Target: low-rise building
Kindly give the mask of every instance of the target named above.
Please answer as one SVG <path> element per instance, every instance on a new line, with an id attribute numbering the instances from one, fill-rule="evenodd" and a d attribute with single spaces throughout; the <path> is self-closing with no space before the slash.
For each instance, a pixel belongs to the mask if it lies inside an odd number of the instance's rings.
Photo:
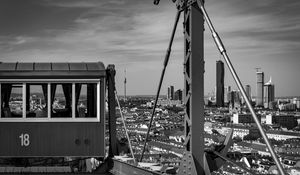
<path id="1" fill-rule="evenodd" d="M 233 114 L 233 122 L 234 124 L 238 124 L 243 123 L 243 124 L 248 123 L 255 123 L 255 122 L 251 114 L 250 113 L 248 114 L 243 114 L 235 113 L 237 114 Z M 257 115 L 258 118 L 261 122 L 261 116 L 259 115 Z"/>
<path id="2" fill-rule="evenodd" d="M 266 116 L 266 124 L 270 125 L 275 124 L 277 124 L 281 126 L 282 127 L 287 128 L 288 130 L 292 129 L 298 125 L 297 118 L 293 115 L 276 115 L 270 114 Z"/>

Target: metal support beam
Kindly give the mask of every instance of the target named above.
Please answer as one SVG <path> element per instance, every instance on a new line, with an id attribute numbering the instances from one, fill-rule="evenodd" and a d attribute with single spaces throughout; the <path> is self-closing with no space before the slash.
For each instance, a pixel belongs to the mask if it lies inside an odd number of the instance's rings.
<path id="1" fill-rule="evenodd" d="M 107 79 L 108 97 L 108 111 L 109 137 L 109 157 L 114 157 L 114 155 L 118 155 L 117 145 L 116 130 L 116 113 L 115 108 L 116 110 L 115 91 L 115 73 L 116 75 L 115 66 L 113 65 L 108 65 L 106 72 L 107 74 Z"/>
<path id="2" fill-rule="evenodd" d="M 204 116 L 204 52 L 203 39 L 204 23 L 203 16 L 196 2 L 191 5 L 187 6 L 184 10 L 184 43 L 185 47 L 184 54 L 184 91 L 185 113 L 185 121 L 186 151 L 188 151 L 192 154 L 197 174 L 204 174 Z M 185 3 L 189 3 L 186 0 Z"/>
<path id="3" fill-rule="evenodd" d="M 215 29 L 205 9 L 202 1 L 201 0 L 197 0 L 197 3 L 205 19 L 212 34 L 212 36 L 219 51 L 222 55 L 234 79 L 244 99 L 257 126 L 268 148 L 281 175 L 284 175 L 285 173 L 280 161 L 275 153 L 271 144 L 269 141 L 267 136 L 259 121 L 251 104 L 248 98 L 241 82 L 229 58 L 226 51 L 221 39 Z M 198 22 L 202 23 L 202 20 Z"/>

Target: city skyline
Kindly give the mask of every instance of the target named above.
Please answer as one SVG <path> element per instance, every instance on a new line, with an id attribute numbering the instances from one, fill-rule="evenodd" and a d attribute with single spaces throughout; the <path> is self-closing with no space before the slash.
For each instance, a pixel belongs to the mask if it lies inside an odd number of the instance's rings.
<path id="1" fill-rule="evenodd" d="M 0 19 L 2 26 L 0 30 L 0 62 L 43 62 L 102 61 L 106 65 L 115 63 L 117 71 L 116 82 L 118 93 L 123 94 L 124 69 L 126 69 L 127 85 L 127 95 L 151 95 L 156 93 L 158 82 L 163 61 L 176 11 L 175 5 L 170 1 L 161 1 L 159 6 L 153 5 L 153 1 L 116 0 L 104 1 L 89 0 L 81 1 L 77 0 L 69 1 L 30 0 L 26 1 L 16 0 L 2 0 L 1 4 Z M 252 88 L 252 95 L 256 96 L 255 86 L 256 82 L 256 75 L 255 68 L 260 67 L 268 80 L 271 75 L 276 88 L 276 96 L 299 96 L 298 89 L 300 82 L 295 81 L 300 73 L 298 67 L 300 63 L 298 57 L 300 50 L 299 42 L 300 38 L 299 12 L 300 2 L 292 0 L 287 3 L 282 1 L 268 0 L 264 1 L 242 2 L 235 0 L 229 0 L 225 2 L 210 0 L 204 3 L 212 21 L 223 40 L 228 53 L 244 85 L 249 84 Z M 183 44 L 182 25 L 178 25 L 175 41 L 165 79 L 162 88 L 161 95 L 166 94 L 167 85 L 171 84 L 183 90 Z M 205 95 L 213 91 L 215 84 L 215 61 L 220 59 L 220 55 L 217 50 L 205 23 L 204 57 L 205 61 Z M 225 67 L 225 86 L 231 85 L 233 89 L 237 90 L 226 65 Z M 179 24 L 183 24 L 181 19 Z"/>

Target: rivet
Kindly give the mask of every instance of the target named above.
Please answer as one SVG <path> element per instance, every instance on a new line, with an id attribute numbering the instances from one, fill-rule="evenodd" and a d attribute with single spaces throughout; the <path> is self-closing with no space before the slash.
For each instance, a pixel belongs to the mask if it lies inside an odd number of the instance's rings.
<path id="1" fill-rule="evenodd" d="M 90 144 L 90 140 L 89 139 L 85 139 L 84 142 L 87 146 L 88 145 Z"/>
<path id="2" fill-rule="evenodd" d="M 80 143 L 81 143 L 79 139 L 76 139 L 75 142 L 76 145 L 80 145 Z"/>

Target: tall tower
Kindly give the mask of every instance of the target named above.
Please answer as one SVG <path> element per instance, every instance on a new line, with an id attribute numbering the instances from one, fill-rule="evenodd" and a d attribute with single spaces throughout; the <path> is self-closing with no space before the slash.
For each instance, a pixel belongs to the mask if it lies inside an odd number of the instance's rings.
<path id="1" fill-rule="evenodd" d="M 270 78 L 269 82 L 267 82 L 264 86 L 264 106 L 265 108 L 269 108 L 269 103 L 273 101 L 274 101 L 275 97 L 275 91 L 274 84 L 272 84 L 272 79 Z"/>
<path id="2" fill-rule="evenodd" d="M 263 104 L 263 98 L 264 94 L 263 96 L 264 92 L 263 93 L 264 88 L 263 90 L 264 84 L 264 72 L 256 72 L 257 79 L 256 90 L 256 106 L 261 107 L 265 106 Z"/>
<path id="3" fill-rule="evenodd" d="M 167 90 L 167 99 L 170 100 L 171 96 L 170 87 L 168 87 Z"/>
<path id="4" fill-rule="evenodd" d="M 174 100 L 178 100 L 182 101 L 182 90 L 181 89 L 177 89 L 179 90 L 175 91 L 174 96 Z"/>
<path id="5" fill-rule="evenodd" d="M 167 99 L 170 100 L 174 100 L 174 86 L 169 86 L 168 89 Z"/>
<path id="6" fill-rule="evenodd" d="M 251 92 L 251 86 L 250 85 L 246 85 L 245 88 L 246 94 L 250 102 L 252 101 Z"/>
<path id="7" fill-rule="evenodd" d="M 224 105 L 224 63 L 220 60 L 216 62 L 216 103 L 217 107 L 223 107 Z"/>
<path id="8" fill-rule="evenodd" d="M 228 103 L 230 98 L 229 97 L 229 93 L 231 90 L 230 91 L 230 86 L 225 86 L 224 89 L 224 103 Z"/>
<path id="9" fill-rule="evenodd" d="M 126 76 L 126 70 L 125 68 L 124 75 L 124 101 L 126 101 L 126 85 L 127 81 Z"/>
<path id="10" fill-rule="evenodd" d="M 170 96 L 171 100 L 174 100 L 174 86 L 170 86 Z"/>

